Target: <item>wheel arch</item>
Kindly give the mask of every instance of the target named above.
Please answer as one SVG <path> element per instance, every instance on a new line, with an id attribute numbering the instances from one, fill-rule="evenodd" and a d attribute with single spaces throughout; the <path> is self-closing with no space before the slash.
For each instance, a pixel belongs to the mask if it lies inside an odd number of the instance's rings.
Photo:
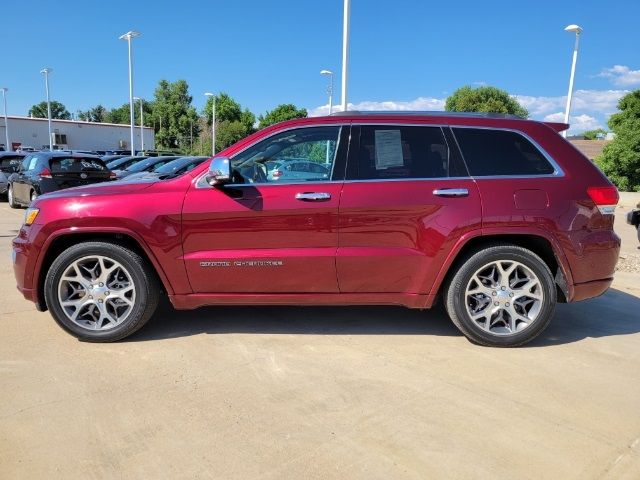
<path id="1" fill-rule="evenodd" d="M 37 265 L 35 282 L 37 290 L 36 303 L 38 310 L 43 311 L 47 310 L 44 292 L 44 286 L 46 275 L 52 263 L 59 254 L 71 246 L 80 243 L 90 241 L 102 241 L 119 244 L 134 251 L 147 261 L 156 274 L 164 288 L 164 292 L 173 295 L 173 289 L 168 279 L 154 255 L 141 239 L 131 232 L 121 231 L 100 232 L 94 231 L 83 231 L 81 232 L 62 232 L 50 238 L 43 248 Z"/>
<path id="2" fill-rule="evenodd" d="M 554 278 L 558 295 L 558 301 L 563 303 L 569 301 L 573 296 L 573 289 L 571 272 L 567 261 L 555 239 L 544 232 L 527 230 L 515 233 L 511 232 L 478 232 L 461 238 L 443 265 L 434 283 L 430 296 L 434 299 L 438 297 L 442 290 L 460 265 L 468 256 L 481 249 L 495 244 L 506 243 L 515 245 L 530 250 L 541 258 L 550 269 Z"/>

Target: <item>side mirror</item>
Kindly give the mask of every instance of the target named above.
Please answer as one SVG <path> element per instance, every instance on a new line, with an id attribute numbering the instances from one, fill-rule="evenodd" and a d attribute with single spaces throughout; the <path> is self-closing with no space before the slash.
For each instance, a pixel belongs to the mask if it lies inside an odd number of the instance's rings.
<path id="1" fill-rule="evenodd" d="M 219 186 L 231 182 L 231 172 L 230 161 L 228 157 L 216 157 L 211 160 L 208 172 L 205 179 L 210 186 Z"/>

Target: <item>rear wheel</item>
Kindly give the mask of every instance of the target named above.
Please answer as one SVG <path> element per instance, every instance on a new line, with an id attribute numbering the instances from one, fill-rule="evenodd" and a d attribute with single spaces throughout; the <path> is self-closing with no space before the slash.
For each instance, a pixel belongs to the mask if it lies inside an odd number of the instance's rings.
<path id="1" fill-rule="evenodd" d="M 155 311 L 159 296 L 159 285 L 155 274 L 144 259 L 134 252 L 120 245 L 106 242 L 86 242 L 71 247 L 64 251 L 52 264 L 45 279 L 45 297 L 47 305 L 58 324 L 73 335 L 82 340 L 94 342 L 108 342 L 120 340 L 140 329 L 149 319 Z"/>
<path id="2" fill-rule="evenodd" d="M 553 315 L 557 299 L 555 285 L 551 272 L 542 259 L 529 250 L 513 245 L 495 245 L 481 250 L 469 256 L 456 271 L 446 289 L 446 308 L 453 322 L 472 342 L 487 346 L 509 347 L 522 345 L 534 339 L 547 327 Z"/>
<path id="3" fill-rule="evenodd" d="M 10 207 L 15 209 L 19 208 L 19 205 L 15 202 L 13 187 L 10 183 L 8 187 L 7 194 L 8 202 Z"/>

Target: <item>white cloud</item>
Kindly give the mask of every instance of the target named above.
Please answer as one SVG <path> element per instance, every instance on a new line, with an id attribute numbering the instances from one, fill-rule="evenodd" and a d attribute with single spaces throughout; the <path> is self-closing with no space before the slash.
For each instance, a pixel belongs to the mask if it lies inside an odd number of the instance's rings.
<path id="1" fill-rule="evenodd" d="M 603 127 L 608 117 L 617 110 L 617 105 L 620 98 L 630 91 L 620 89 L 618 90 L 578 90 L 574 92 L 572 104 L 572 115 L 570 121 L 572 133 Z M 443 110 L 446 98 L 424 97 L 419 97 L 409 101 L 365 101 L 354 104 L 349 103 L 349 109 L 365 111 L 387 111 L 391 110 L 402 111 L 436 111 Z M 543 96 L 513 95 L 515 99 L 529 111 L 532 119 L 559 122 L 564 120 L 564 111 L 566 103 L 566 96 Z M 309 116 L 319 116 L 328 114 L 328 104 L 309 109 Z M 333 107 L 335 112 L 339 109 L 339 105 Z"/>
<path id="2" fill-rule="evenodd" d="M 610 78 L 612 83 L 617 86 L 624 87 L 628 87 L 638 85 L 640 85 L 640 70 L 631 70 L 628 66 L 618 65 L 612 67 L 603 69 L 597 76 L 599 77 Z"/>
<path id="3" fill-rule="evenodd" d="M 368 111 L 437 111 L 444 110 L 445 99 L 440 99 L 432 97 L 419 97 L 410 101 L 365 101 L 354 104 L 349 103 L 349 110 Z M 326 104 L 309 110 L 309 117 L 327 115 L 330 107 Z M 334 111 L 339 110 L 339 105 L 334 107 Z"/>
<path id="4" fill-rule="evenodd" d="M 599 128 L 604 128 L 600 121 L 595 117 L 585 114 L 580 114 L 582 115 L 571 116 L 569 121 L 570 125 L 570 133 L 576 133 Z M 564 112 L 557 112 L 546 115 L 543 119 L 544 121 L 553 122 L 564 122 Z"/>

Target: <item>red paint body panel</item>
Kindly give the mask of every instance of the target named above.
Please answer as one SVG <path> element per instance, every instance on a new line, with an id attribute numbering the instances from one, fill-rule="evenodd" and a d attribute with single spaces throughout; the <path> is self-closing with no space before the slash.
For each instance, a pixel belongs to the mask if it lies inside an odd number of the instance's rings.
<path id="1" fill-rule="evenodd" d="M 444 112 L 440 116 L 354 115 L 299 119 L 268 127 L 219 153 L 228 157 L 283 129 L 314 125 L 387 124 L 494 127 L 519 131 L 534 139 L 562 169 L 563 177 L 499 178 L 346 182 L 342 180 L 304 184 L 260 185 L 217 189 L 196 187 L 196 180 L 206 171 L 208 162 L 179 178 L 157 182 L 119 182 L 57 192 L 37 199 L 33 205 L 41 209 L 34 225 L 23 226 L 14 241 L 14 270 L 19 288 L 27 299 L 42 303 L 38 289 L 44 274 L 44 258 L 54 242 L 69 235 L 129 235 L 149 257 L 177 309 L 217 304 L 399 304 L 414 308 L 431 307 L 455 258 L 468 242 L 480 236 L 509 235 L 537 236 L 549 241 L 567 284 L 568 301 L 578 300 L 601 294 L 610 286 L 621 242 L 614 232 L 612 215 L 602 215 L 587 193 L 587 187 L 611 185 L 595 166 L 555 132 L 562 127 L 524 120 L 449 116 Z M 295 200 L 296 192 L 329 192 L 332 198 L 328 202 L 306 203 Z M 432 195 L 435 188 L 467 188 L 469 197 L 443 198 Z M 200 262 L 240 262 L 232 267 L 201 266 Z"/>

